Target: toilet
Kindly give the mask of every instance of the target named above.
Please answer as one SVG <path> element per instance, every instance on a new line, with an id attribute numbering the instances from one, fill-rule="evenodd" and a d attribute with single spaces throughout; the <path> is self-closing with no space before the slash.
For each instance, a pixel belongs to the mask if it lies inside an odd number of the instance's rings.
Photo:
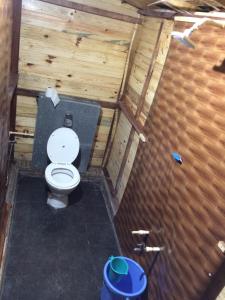
<path id="1" fill-rule="evenodd" d="M 80 182 L 80 175 L 78 171 L 72 164 L 78 156 L 80 145 L 79 139 L 76 133 L 70 128 L 65 127 L 61 127 L 53 131 L 48 140 L 47 145 L 47 153 L 49 158 L 51 162 L 47 167 L 45 171 L 45 178 L 47 183 L 50 190 L 47 200 L 47 204 L 57 209 L 64 208 L 68 206 L 68 195 L 77 187 Z"/>

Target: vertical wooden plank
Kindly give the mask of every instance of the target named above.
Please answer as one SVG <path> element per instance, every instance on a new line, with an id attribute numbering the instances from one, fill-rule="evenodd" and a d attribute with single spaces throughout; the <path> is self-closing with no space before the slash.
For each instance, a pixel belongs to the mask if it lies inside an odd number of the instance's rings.
<path id="1" fill-rule="evenodd" d="M 119 172 L 116 182 L 116 186 L 115 188 L 117 193 L 118 191 L 118 186 L 120 182 L 123 175 L 124 170 L 130 151 L 133 141 L 135 133 L 135 129 L 132 127 L 130 132 L 128 140 L 125 151 L 122 162 L 120 166 Z"/>
<path id="2" fill-rule="evenodd" d="M 107 166 L 106 166 L 109 173 L 111 177 L 114 187 L 116 187 L 116 182 L 119 172 L 120 168 L 126 148 L 131 129 L 131 125 L 124 114 L 121 112 L 118 123 L 117 128 L 112 146 L 112 147 L 109 160 Z"/>
<path id="3" fill-rule="evenodd" d="M 113 138 L 113 132 L 114 134 L 115 130 L 113 130 L 115 124 L 114 123 L 116 119 L 116 115 L 117 113 L 115 109 L 113 116 L 111 125 L 109 133 L 108 138 L 106 145 L 105 151 L 102 163 L 103 168 L 104 166 L 104 165 L 108 163 L 109 155 L 110 155 L 110 151 L 106 151 L 110 149 L 111 149 Z"/>
<path id="4" fill-rule="evenodd" d="M 1 208 L 0 217 L 0 265 L 2 264 L 3 258 L 3 253 L 6 236 L 7 231 L 7 227 L 9 218 L 10 210 L 11 209 L 9 204 L 5 202 L 4 202 Z"/>
<path id="5" fill-rule="evenodd" d="M 1 147 L 0 158 L 0 204 L 1 206 L 5 198 L 6 188 L 7 171 L 8 149 L 8 139 L 9 121 L 10 99 L 9 95 L 10 73 L 11 49 L 11 40 L 12 36 L 11 32 L 12 20 L 12 1 L 2 1 L 0 8 L 0 34 L 1 38 L 0 57 L 0 143 Z"/>
<path id="6" fill-rule="evenodd" d="M 21 20 L 22 0 L 15 0 L 11 3 L 13 3 L 12 12 L 12 37 L 12 43 L 11 62 L 11 73 L 14 74 L 18 74 L 18 66 L 19 54 L 20 34 Z"/>
<path id="7" fill-rule="evenodd" d="M 142 90 L 140 97 L 138 102 L 137 109 L 135 116 L 135 119 L 138 120 L 141 113 L 142 112 L 145 101 L 146 94 L 148 89 L 149 83 L 151 79 L 155 63 L 156 58 L 158 53 L 159 47 L 160 36 L 161 36 L 163 25 L 163 21 L 162 21 L 159 29 L 156 42 L 154 48 L 153 52 L 149 66 L 148 71 Z M 124 155 L 120 168 L 118 176 L 116 182 L 116 192 L 118 192 L 118 186 L 122 178 L 127 161 L 133 141 L 135 132 L 133 125 L 129 136 L 128 141 Z"/>
<path id="8" fill-rule="evenodd" d="M 11 90 L 10 79 L 11 51 L 12 43 L 12 0 L 2 0 L 0 3 L 0 37 L 1 41 L 0 52 L 0 262 L 1 264 L 3 250 L 4 246 L 6 227 L 8 216 L 9 208 L 5 201 L 7 188 L 8 170 L 8 155 L 9 135 L 8 137 L 10 122 L 10 104 L 15 88 Z"/>
<path id="9" fill-rule="evenodd" d="M 117 202 L 118 206 L 115 208 L 118 209 L 124 194 L 129 177 L 132 170 L 132 169 L 135 159 L 139 143 L 140 143 L 140 139 L 137 133 L 135 133 L 134 136 L 130 150 L 124 169 L 120 182 L 118 183 Z"/>
<path id="10" fill-rule="evenodd" d="M 156 42 L 154 48 L 150 63 L 149 64 L 148 72 L 144 83 L 143 87 L 138 103 L 137 110 L 135 116 L 136 119 L 138 120 L 141 113 L 142 112 L 145 101 L 146 96 L 149 85 L 149 83 L 151 79 L 155 63 L 156 59 L 159 49 L 159 44 L 160 38 L 162 31 L 164 22 L 162 21 L 159 29 Z"/>
<path id="11" fill-rule="evenodd" d="M 109 161 L 107 165 L 108 170 L 115 187 L 115 180 L 116 182 L 116 194 L 117 200 L 115 200 L 114 206 L 118 206 L 126 186 L 136 153 L 137 147 L 139 143 L 138 133 L 143 133 L 143 128 L 156 92 L 158 84 L 160 79 L 170 43 L 170 33 L 173 28 L 173 23 L 172 21 L 149 18 L 145 18 L 142 26 L 139 26 L 139 41 L 137 48 L 134 52 L 134 55 L 131 73 L 128 76 L 126 87 L 123 94 L 123 101 L 119 103 L 121 110 L 132 125 L 133 129 L 127 133 L 129 139 L 120 152 L 120 161 L 115 154 L 119 150 L 115 148 L 120 146 L 123 140 L 121 136 L 116 133 L 112 147 L 113 155 L 109 156 Z M 122 153 L 124 156 L 124 160 L 121 159 Z M 122 162 L 118 167 L 118 161 Z M 133 130 L 134 128 L 136 132 L 134 135 Z"/>
<path id="12" fill-rule="evenodd" d="M 131 41 L 126 64 L 123 77 L 121 84 L 121 86 L 118 97 L 119 101 L 122 101 L 123 99 L 124 94 L 126 90 L 130 74 L 132 67 L 133 62 L 135 55 L 136 49 L 138 44 L 139 38 L 140 29 L 141 25 L 137 24 L 136 23 Z"/>
<path id="13" fill-rule="evenodd" d="M 13 131 L 15 130 L 16 118 L 16 111 L 17 99 L 16 90 L 18 78 L 18 70 L 19 56 L 20 34 L 21 20 L 22 0 L 15 0 L 13 1 L 12 2 L 12 49 L 11 53 L 10 80 L 12 86 L 13 92 L 12 90 L 12 95 L 10 107 L 10 130 Z M 12 136 L 9 138 L 12 140 L 16 137 Z M 14 151 L 13 150 L 11 159 L 12 159 L 14 155 Z"/>

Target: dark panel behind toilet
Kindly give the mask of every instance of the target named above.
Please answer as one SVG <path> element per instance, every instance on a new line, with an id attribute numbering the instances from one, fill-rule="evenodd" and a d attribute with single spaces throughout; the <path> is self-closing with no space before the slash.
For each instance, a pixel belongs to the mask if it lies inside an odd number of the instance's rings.
<path id="1" fill-rule="evenodd" d="M 80 152 L 74 164 L 79 170 L 81 172 L 86 172 L 89 161 L 98 121 L 101 107 L 96 102 L 88 101 L 78 98 L 60 96 L 61 101 L 55 108 L 52 101 L 43 94 L 38 97 L 38 111 L 36 123 L 35 135 L 33 152 L 32 163 L 33 167 L 43 171 L 49 163 L 47 153 L 47 142 L 51 133 L 56 129 L 63 126 L 65 115 L 68 113 L 73 116 L 73 129 L 77 134 L 80 141 Z"/>

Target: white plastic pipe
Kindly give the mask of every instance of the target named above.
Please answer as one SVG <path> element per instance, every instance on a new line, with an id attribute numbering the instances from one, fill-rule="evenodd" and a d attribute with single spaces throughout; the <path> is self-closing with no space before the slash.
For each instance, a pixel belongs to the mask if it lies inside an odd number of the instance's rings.
<path id="1" fill-rule="evenodd" d="M 213 19 L 207 18 L 203 18 L 199 20 L 192 26 L 193 27 L 184 30 L 184 32 L 179 32 L 173 31 L 171 34 L 172 37 L 183 44 L 184 45 L 190 48 L 195 48 L 195 44 L 190 40 L 190 36 L 193 32 L 197 30 L 204 24 L 209 24 L 217 27 L 224 28 L 225 28 L 225 22 L 223 21 L 218 21 Z"/>
<path id="2" fill-rule="evenodd" d="M 136 231 L 132 231 L 132 234 L 135 235 L 146 235 L 150 234 L 150 231 L 144 230 L 140 230 Z"/>
<path id="3" fill-rule="evenodd" d="M 145 252 L 159 252 L 164 250 L 164 247 L 146 247 L 145 250 Z"/>

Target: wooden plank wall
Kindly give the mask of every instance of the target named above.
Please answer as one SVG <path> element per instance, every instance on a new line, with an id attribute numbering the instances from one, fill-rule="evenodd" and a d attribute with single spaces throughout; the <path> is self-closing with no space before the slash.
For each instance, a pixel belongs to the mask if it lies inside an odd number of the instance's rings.
<path id="1" fill-rule="evenodd" d="M 23 0 L 23 8 L 21 34 L 19 75 L 19 87 L 34 90 L 45 90 L 47 86 L 53 86 L 57 88 L 58 92 L 62 94 L 112 102 L 116 102 L 118 90 L 120 85 L 129 44 L 133 28 L 132 24 L 97 16 L 50 4 L 39 1 Z"/>
<path id="2" fill-rule="evenodd" d="M 162 30 L 160 34 L 159 47 L 157 50 L 157 54 L 156 58 L 154 62 L 154 67 L 150 79 L 145 99 L 144 106 L 139 119 L 142 125 L 144 125 L 152 103 L 159 81 L 165 61 L 166 56 L 168 51 L 170 40 L 170 34 L 172 30 L 173 26 L 173 21 L 169 21 L 160 19 L 149 18 L 145 18 L 143 28 L 140 33 L 139 41 L 131 72 L 129 79 L 127 88 L 125 96 L 125 102 L 134 114 L 136 113 L 140 100 L 143 89 L 153 57 L 160 28 L 162 23 Z"/>
<path id="3" fill-rule="evenodd" d="M 7 193 L 9 170 L 9 129 L 12 124 L 11 120 L 12 116 L 11 111 L 16 82 L 16 64 L 12 64 L 14 54 L 11 53 L 13 35 L 15 36 L 15 32 L 13 33 L 13 23 L 12 18 L 14 11 L 13 1 L 9 0 L 2 0 L 0 3 L 0 270 L 2 266 L 2 257 L 7 229 L 7 225 L 10 208 L 6 201 L 8 196 Z M 14 43 L 14 49 L 16 53 L 16 43 Z"/>
<path id="4" fill-rule="evenodd" d="M 225 286 L 219 295 L 216 300 L 224 300 L 225 298 Z"/>
<path id="5" fill-rule="evenodd" d="M 137 10 L 137 9 L 130 5 L 125 4 L 127 3 L 122 3 L 122 1 L 114 0 L 72 0 L 74 2 L 87 5 L 89 6 L 93 6 L 97 8 L 106 10 L 112 12 L 123 14 L 134 17 L 138 17 Z"/>
<path id="6" fill-rule="evenodd" d="M 113 117 L 114 113 L 113 109 L 106 108 L 102 108 L 101 112 L 101 116 L 98 124 L 93 153 L 92 152 L 91 166 L 101 166 L 102 161 L 104 154 Z M 22 96 L 17 96 L 16 130 L 20 132 L 34 133 L 35 129 L 36 116 L 37 112 L 37 107 L 36 98 L 32 97 Z M 17 160 L 30 162 L 32 158 L 33 144 L 33 138 L 21 137 L 16 137 L 17 143 L 15 149 L 15 157 Z"/>
<path id="7" fill-rule="evenodd" d="M 104 102 L 96 136 L 91 162 L 92 166 L 101 166 L 115 109 L 107 108 L 107 103 L 115 104 L 117 100 L 131 39 L 135 25 L 130 23 L 91 14 L 35 0 L 23 0 L 20 48 L 19 77 L 19 88 L 37 91 L 43 91 L 49 86 L 55 87 L 59 94 L 81 97 Z M 34 97 L 18 96 L 16 130 L 30 132 L 34 132 L 36 113 L 36 103 Z M 135 9 L 116 0 L 110 1 L 80 0 L 76 2 L 137 17 Z M 19 160 L 31 161 L 33 140 L 28 138 L 18 138 L 14 156 Z"/>
<path id="8" fill-rule="evenodd" d="M 11 50 L 12 28 L 12 1 L 4 0 L 0 2 L 0 35 L 1 39 L 0 54 L 0 206 L 5 199 L 7 172 L 8 151 L 9 133 L 10 109 L 11 96 L 10 98 L 10 77 L 11 55 Z"/>
<path id="9" fill-rule="evenodd" d="M 170 36 L 173 26 L 173 21 L 145 17 L 143 25 L 139 25 L 137 33 L 136 49 L 133 50 L 135 54 L 131 62 L 131 69 L 127 79 L 127 83 L 121 100 L 129 110 L 134 117 L 142 100 L 144 86 L 148 85 L 144 97 L 144 105 L 136 119 L 142 125 L 144 125 L 150 109 L 160 78 L 167 54 L 170 42 Z M 123 195 L 133 164 L 139 142 L 139 137 L 137 133 L 133 131 L 131 124 L 123 113 L 121 113 L 114 139 L 111 151 L 106 167 L 116 193 L 112 204 L 114 212 L 116 212 Z M 120 169 L 123 164 L 123 170 Z M 128 142 L 130 136 L 131 140 Z M 151 72 L 150 77 L 148 74 Z"/>

